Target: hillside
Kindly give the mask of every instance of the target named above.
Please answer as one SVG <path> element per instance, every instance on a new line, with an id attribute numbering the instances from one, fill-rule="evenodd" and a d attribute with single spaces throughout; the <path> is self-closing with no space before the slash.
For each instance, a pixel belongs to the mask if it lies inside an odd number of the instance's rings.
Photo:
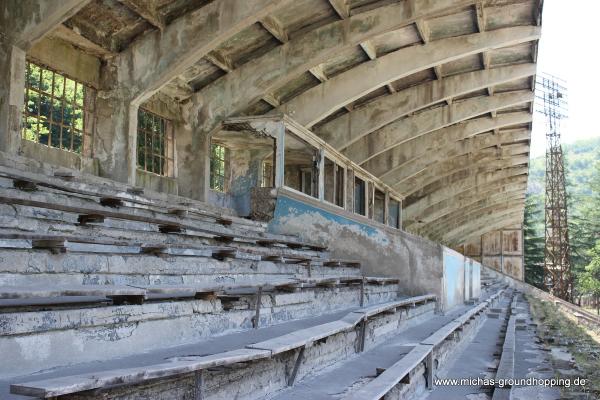
<path id="1" fill-rule="evenodd" d="M 569 144 L 563 145 L 563 150 L 565 157 L 565 169 L 568 188 L 568 191 L 573 200 L 581 196 L 591 195 L 590 182 L 594 172 L 595 162 L 600 161 L 600 137 L 584 140 L 579 141 Z M 528 189 L 528 194 L 543 194 L 545 183 L 545 156 L 541 156 L 535 158 L 530 161 L 530 165 Z"/>

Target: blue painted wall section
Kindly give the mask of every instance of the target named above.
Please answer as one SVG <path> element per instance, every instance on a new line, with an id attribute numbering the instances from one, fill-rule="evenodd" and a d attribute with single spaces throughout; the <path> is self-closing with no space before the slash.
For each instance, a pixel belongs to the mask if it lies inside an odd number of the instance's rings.
<path id="1" fill-rule="evenodd" d="M 464 256 L 449 249 L 444 249 L 444 255 L 443 259 L 444 265 L 444 280 L 445 298 L 446 309 L 449 309 L 459 304 L 462 304 L 464 300 Z"/>
<path id="2" fill-rule="evenodd" d="M 472 260 L 473 278 L 472 284 L 473 290 L 473 298 L 479 298 L 481 295 L 481 276 L 480 276 L 482 268 L 480 263 L 476 261 Z"/>
<path id="3" fill-rule="evenodd" d="M 322 209 L 301 201 L 284 196 L 279 195 L 277 201 L 273 219 L 269 224 L 269 231 L 273 233 L 287 233 L 283 227 L 290 218 L 297 218 L 306 215 L 318 216 L 337 224 L 344 226 L 350 226 L 361 231 L 365 236 L 375 237 L 382 236 L 379 230 L 369 225 L 360 223 L 345 217 Z"/>
<path id="4" fill-rule="evenodd" d="M 388 276 L 400 278 L 399 289 L 403 295 L 436 294 L 440 301 L 439 305 L 441 310 L 448 310 L 470 298 L 472 293 L 478 293 L 479 265 L 468 269 L 465 277 L 465 262 L 472 262 L 460 254 L 430 241 L 403 231 L 385 228 L 375 223 L 363 222 L 327 206 L 320 206 L 315 200 L 307 199 L 293 193 L 279 193 L 277 196 L 273 217 L 268 226 L 268 230 L 272 233 L 297 235 L 302 239 L 328 246 L 332 257 L 357 260 L 362 263 L 362 274 L 370 276 Z M 469 280 L 470 285 L 478 285 L 465 293 L 465 279 Z"/>

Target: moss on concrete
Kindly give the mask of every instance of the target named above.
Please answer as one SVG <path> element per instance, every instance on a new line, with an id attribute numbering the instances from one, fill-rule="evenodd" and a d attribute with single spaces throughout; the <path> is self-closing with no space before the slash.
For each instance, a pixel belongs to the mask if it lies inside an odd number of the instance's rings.
<path id="1" fill-rule="evenodd" d="M 587 385 L 583 387 L 562 388 L 561 392 L 565 398 L 586 398 L 595 399 L 600 398 L 600 340 L 583 327 L 579 325 L 561 311 L 553 304 L 538 299 L 532 296 L 527 296 L 531 306 L 531 310 L 534 320 L 538 325 L 538 336 L 550 347 L 557 346 L 566 347 L 574 358 L 576 367 L 578 371 L 577 375 L 587 379 Z M 577 397 L 585 393 L 589 397 Z M 558 372 L 559 377 L 565 377 Z"/>

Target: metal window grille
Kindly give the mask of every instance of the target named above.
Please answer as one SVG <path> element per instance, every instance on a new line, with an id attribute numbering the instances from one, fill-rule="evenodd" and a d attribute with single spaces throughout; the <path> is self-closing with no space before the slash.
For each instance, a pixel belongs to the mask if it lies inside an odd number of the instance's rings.
<path id="1" fill-rule="evenodd" d="M 172 124 L 165 118 L 141 108 L 138 110 L 137 151 L 137 165 L 141 170 L 163 176 L 172 176 L 174 167 L 174 145 Z"/>
<path id="2" fill-rule="evenodd" d="M 216 144 L 211 144 L 210 163 L 210 188 L 217 191 L 224 192 L 225 188 L 226 148 L 223 146 Z"/>
<path id="3" fill-rule="evenodd" d="M 41 144 L 80 154 L 84 151 L 84 147 L 91 144 L 91 129 L 87 126 L 92 107 L 90 95 L 93 90 L 82 83 L 70 78 L 44 66 L 28 61 L 26 66 L 25 99 L 23 118 L 22 137 Z"/>

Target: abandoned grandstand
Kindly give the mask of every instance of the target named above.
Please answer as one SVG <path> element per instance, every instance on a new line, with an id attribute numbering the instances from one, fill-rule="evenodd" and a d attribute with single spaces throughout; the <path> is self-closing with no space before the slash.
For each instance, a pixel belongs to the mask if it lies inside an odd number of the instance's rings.
<path id="1" fill-rule="evenodd" d="M 542 0 L 5 0 L 0 3 L 0 351 L 0 399 L 362 399 L 526 399 L 532 388 L 491 384 L 454 387 L 435 384 L 441 377 L 553 377 L 552 363 L 537 337 L 526 296 L 550 297 L 524 284 L 522 221 L 527 178 L 538 39 L 541 34 Z M 558 389 L 536 387 L 537 398 L 554 399 Z"/>

